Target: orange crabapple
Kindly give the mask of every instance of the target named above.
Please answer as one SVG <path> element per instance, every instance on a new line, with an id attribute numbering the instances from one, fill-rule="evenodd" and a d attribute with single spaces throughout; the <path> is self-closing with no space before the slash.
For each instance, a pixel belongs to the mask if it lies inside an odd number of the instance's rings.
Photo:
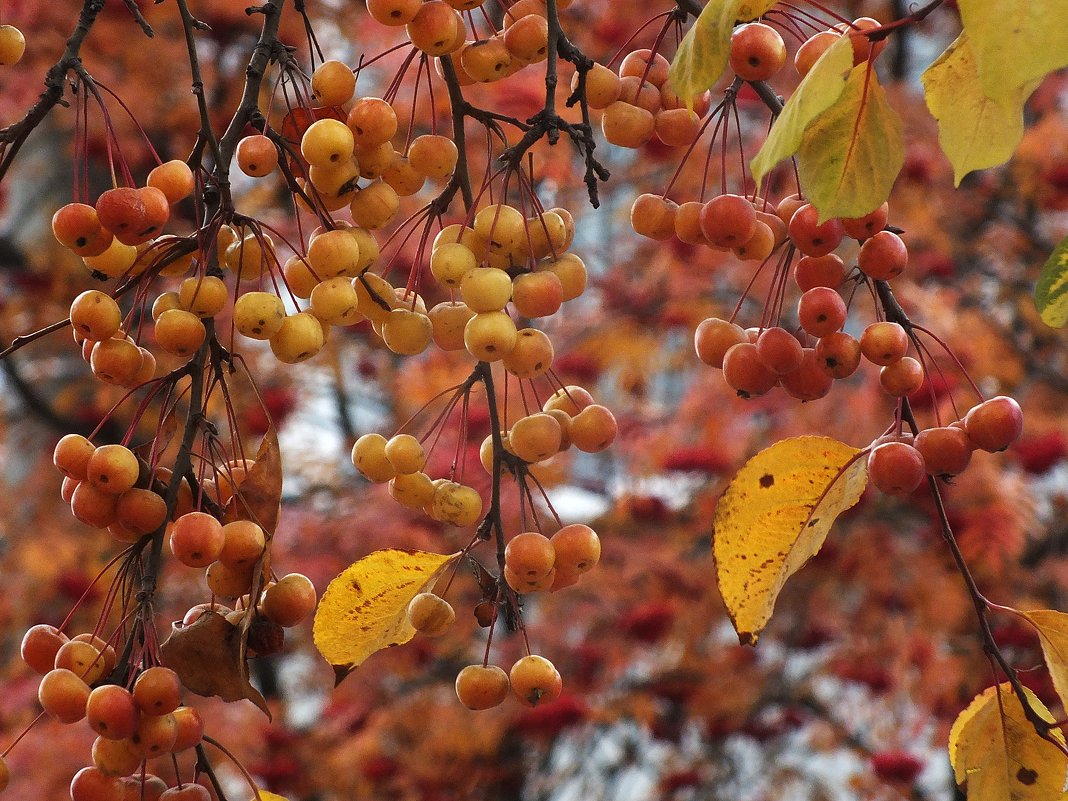
<path id="1" fill-rule="evenodd" d="M 131 774 L 136 771 L 143 761 L 143 757 L 134 750 L 130 741 L 126 739 L 109 739 L 99 735 L 94 741 L 91 748 L 91 758 L 94 766 L 108 776 L 119 777 Z"/>
<path id="2" fill-rule="evenodd" d="M 861 351 L 865 358 L 874 364 L 882 366 L 890 365 L 905 356 L 909 345 L 909 338 L 907 333 L 901 325 L 895 322 L 879 321 L 868 325 L 864 330 L 860 338 Z"/>
<path id="3" fill-rule="evenodd" d="M 439 596 L 431 592 L 422 592 L 415 595 L 408 604 L 406 612 L 406 621 L 418 632 L 429 637 L 438 637 L 446 634 L 455 621 L 455 611 L 449 603 Z"/>
<path id="4" fill-rule="evenodd" d="M 397 113 L 390 104 L 380 97 L 362 97 L 354 103 L 344 123 L 352 130 L 353 140 L 362 147 L 375 147 L 387 143 L 398 131 Z"/>
<path id="5" fill-rule="evenodd" d="M 555 667 L 549 660 L 537 655 L 528 655 L 518 660 L 509 671 L 509 680 L 513 693 L 524 706 L 535 707 L 541 703 L 553 701 L 559 696 L 562 690 L 562 679 Z"/>
<path id="6" fill-rule="evenodd" d="M 79 256 L 85 257 L 98 256 L 107 250 L 113 241 L 113 234 L 102 226 L 95 207 L 80 203 L 68 203 L 54 213 L 51 223 L 54 236 L 59 243 Z"/>
<path id="7" fill-rule="evenodd" d="M 888 202 L 884 202 L 880 207 L 862 217 L 850 219 L 842 219 L 842 223 L 845 234 L 859 241 L 863 241 L 881 231 L 886 227 L 888 216 L 889 206 Z"/>
<path id="8" fill-rule="evenodd" d="M 730 39 L 729 62 L 731 67 L 740 78 L 749 81 L 765 81 L 777 74 L 785 63 L 787 55 L 786 47 L 781 35 L 774 28 L 762 23 L 754 22 L 735 28 Z"/>
<path id="9" fill-rule="evenodd" d="M 613 414 L 607 407 L 597 404 L 591 404 L 580 411 L 572 417 L 569 432 L 572 444 L 579 450 L 589 453 L 596 453 L 604 450 L 610 446 L 618 433 L 618 424 Z"/>
<path id="10" fill-rule="evenodd" d="M 174 204 L 179 202 L 192 194 L 195 188 L 195 179 L 191 169 L 183 160 L 175 159 L 163 163 L 151 170 L 146 179 L 146 185 L 162 192 L 169 204 Z"/>
<path id="11" fill-rule="evenodd" d="M 822 256 L 830 253 L 837 248 L 844 236 L 844 230 L 839 219 L 833 218 L 820 223 L 819 214 L 814 205 L 805 203 L 793 214 L 788 224 L 790 238 L 801 253 L 806 256 Z"/>
<path id="12" fill-rule="evenodd" d="M 402 355 L 417 355 L 428 348 L 433 338 L 433 326 L 427 314 L 405 308 L 397 308 L 392 310 L 381 324 L 380 334 L 384 343 L 392 352 Z"/>
<path id="13" fill-rule="evenodd" d="M 555 274 L 560 281 L 563 289 L 563 301 L 567 302 L 581 296 L 587 285 L 588 274 L 584 263 L 581 258 L 572 253 L 563 253 L 557 258 L 536 265 L 535 271 L 546 271 Z"/>
<path id="14" fill-rule="evenodd" d="M 456 695 L 463 706 L 472 710 L 483 710 L 499 706 L 508 695 L 510 685 L 508 676 L 500 667 L 493 665 L 470 665 L 465 667 L 458 673 L 455 684 Z"/>
<path id="15" fill-rule="evenodd" d="M 886 494 L 893 495 L 908 495 L 919 487 L 926 475 L 926 471 L 922 454 L 912 445 L 904 442 L 892 441 L 880 444 L 873 448 L 868 457 L 868 469 L 869 477 L 873 485 Z"/>
<path id="16" fill-rule="evenodd" d="M 509 315 L 501 311 L 490 311 L 475 314 L 464 327 L 464 344 L 469 353 L 480 361 L 498 361 L 510 353 L 516 343 L 518 336 L 516 325 Z"/>
<path id="17" fill-rule="evenodd" d="M 922 385 L 924 377 L 923 366 L 918 360 L 904 355 L 901 359 L 881 368 L 879 378 L 880 384 L 884 391 L 895 397 L 902 397 L 916 392 Z"/>
<path id="18" fill-rule="evenodd" d="M 54 626 L 47 624 L 36 624 L 27 630 L 21 642 L 20 649 L 21 658 L 36 673 L 43 675 L 54 669 L 56 652 L 68 641 L 68 636 Z"/>
<path id="19" fill-rule="evenodd" d="M 700 221 L 702 232 L 709 243 L 719 247 L 731 248 L 739 246 L 748 241 L 753 234 L 756 223 L 755 209 L 744 196 L 724 194 L 713 198 L 704 205 L 700 214 Z"/>
<path id="20" fill-rule="evenodd" d="M 819 338 L 815 348 L 815 356 L 822 369 L 835 379 L 843 379 L 851 375 L 858 369 L 862 355 L 860 344 L 857 339 L 846 333 L 838 331 Z"/>
<path id="21" fill-rule="evenodd" d="M 650 111 L 621 100 L 616 100 L 605 107 L 601 119 L 602 133 L 607 141 L 617 146 L 629 148 L 638 148 L 650 140 L 655 132 L 655 117 Z"/>
<path id="22" fill-rule="evenodd" d="M 596 532 L 586 524 L 569 524 L 561 528 L 549 538 L 554 548 L 555 557 L 554 567 L 574 569 L 581 574 L 589 571 L 598 563 L 601 553 L 601 544 Z"/>
<path id="23" fill-rule="evenodd" d="M 136 731 L 140 713 L 132 695 L 125 687 L 112 684 L 104 684 L 92 690 L 87 700 L 86 715 L 89 726 L 100 736 L 109 739 L 122 739 L 130 737 Z"/>
<path id="24" fill-rule="evenodd" d="M 25 53 L 26 45 L 24 34 L 15 26 L 3 23 L 0 27 L 0 66 L 10 66 L 19 62 Z"/>
<path id="25" fill-rule="evenodd" d="M 384 25 L 400 27 L 410 23 L 422 7 L 422 0 L 367 0 L 366 6 L 369 15 L 378 22 Z"/>
<path id="26" fill-rule="evenodd" d="M 166 713 L 158 715 L 143 714 L 140 719 L 137 731 L 128 739 L 133 749 L 145 759 L 160 756 L 170 752 L 176 740 L 177 734 L 177 723 L 172 714 Z"/>
<path id="27" fill-rule="evenodd" d="M 320 64 L 314 71 L 311 78 L 312 99 L 320 106 L 339 106 L 345 104 L 352 98 L 355 91 L 356 79 L 352 70 L 342 62 L 337 60 L 327 60 Z"/>
<path id="28" fill-rule="evenodd" d="M 817 286 L 805 291 L 800 297 L 798 305 L 798 319 L 801 326 L 807 333 L 817 337 L 822 337 L 840 330 L 844 324 L 847 316 L 847 307 L 845 301 L 837 291 L 827 287 Z"/>
<path id="29" fill-rule="evenodd" d="M 53 462 L 57 469 L 65 476 L 81 481 L 86 479 L 88 463 L 97 448 L 87 438 L 79 434 L 68 434 L 61 438 L 55 447 L 53 455 Z"/>
<path id="30" fill-rule="evenodd" d="M 177 559 L 188 567 L 201 568 L 206 567 L 217 560 L 225 544 L 225 537 L 221 523 L 213 516 L 207 513 L 194 511 L 182 515 L 175 520 L 170 531 L 170 550 Z"/>
<path id="31" fill-rule="evenodd" d="M 509 440 L 512 451 L 521 459 L 529 463 L 536 463 L 549 458 L 559 452 L 562 439 L 562 432 L 560 424 L 553 416 L 543 411 L 517 419 L 509 431 Z"/>
<path id="32" fill-rule="evenodd" d="M 173 355 L 181 357 L 190 357 L 199 349 L 206 339 L 206 329 L 200 317 L 192 312 L 181 309 L 173 309 L 164 312 L 155 322 L 154 332 L 157 344 L 164 350 Z"/>
<path id="33" fill-rule="evenodd" d="M 99 681 L 106 674 L 106 663 L 102 652 L 90 642 L 75 639 L 64 643 L 56 653 L 55 662 L 55 668 L 64 668 L 73 672 L 87 684 L 92 685 Z"/>
<path id="34" fill-rule="evenodd" d="M 592 109 L 604 109 L 619 99 L 620 91 L 620 80 L 618 75 L 607 67 L 595 62 L 593 66 L 586 74 L 585 83 L 587 105 Z M 579 82 L 579 74 L 577 71 L 572 78 L 571 89 L 573 93 L 578 90 Z"/>
<path id="35" fill-rule="evenodd" d="M 454 172 L 458 159 L 458 150 L 456 145 L 452 140 L 444 136 L 431 134 L 424 134 L 413 139 L 408 150 L 408 157 L 410 166 L 425 177 L 439 180 L 447 178 Z"/>
<path id="36" fill-rule="evenodd" d="M 969 463 L 975 446 L 964 429 L 953 426 L 941 426 L 922 430 L 915 437 L 914 446 L 923 458 L 926 471 L 929 475 L 946 477 L 958 475 L 964 471 Z"/>
<path id="37" fill-rule="evenodd" d="M 794 62 L 795 69 L 803 79 L 823 54 L 837 41 L 842 37 L 838 31 L 823 31 L 808 38 L 795 53 Z"/>
<path id="38" fill-rule="evenodd" d="M 1006 396 L 995 396 L 970 409 L 963 420 L 964 428 L 975 447 L 988 452 L 1002 451 L 1019 438 L 1023 428 L 1023 414 L 1018 403 L 1013 398 Z"/>
<path id="39" fill-rule="evenodd" d="M 87 703 L 90 693 L 89 685 L 72 671 L 65 668 L 55 668 L 44 675 L 38 689 L 38 700 L 45 712 L 54 719 L 65 724 L 75 723 L 85 717 Z"/>
<path id="40" fill-rule="evenodd" d="M 286 316 L 284 304 L 280 298 L 272 293 L 254 291 L 244 293 L 238 296 L 233 306 L 233 320 L 236 330 L 245 337 L 260 340 L 267 340 L 279 331 Z"/>
<path id="41" fill-rule="evenodd" d="M 833 252 L 822 256 L 804 256 L 798 260 L 794 267 L 793 272 L 794 281 L 803 292 L 819 286 L 835 289 L 842 284 L 846 276 L 846 270 L 843 260 Z"/>
<path id="42" fill-rule="evenodd" d="M 295 626 L 305 619 L 314 611 L 317 598 L 314 586 L 308 577 L 299 573 L 291 573 L 279 579 L 277 583 L 269 585 L 263 592 L 260 599 L 260 609 L 265 617 L 278 625 L 286 628 Z"/>
<path id="43" fill-rule="evenodd" d="M 133 487 L 137 481 L 141 466 L 135 454 L 123 445 L 107 444 L 95 448 L 86 465 L 86 479 L 95 489 L 114 495 L 120 495 Z"/>
<path id="44" fill-rule="evenodd" d="M 508 541 L 505 551 L 505 567 L 523 580 L 538 579 L 546 576 L 553 569 L 556 558 L 555 549 L 550 540 L 539 532 L 528 531 L 517 534 Z"/>
<path id="45" fill-rule="evenodd" d="M 140 673 L 134 683 L 132 694 L 134 702 L 144 715 L 166 715 L 179 707 L 181 695 L 181 685 L 178 675 L 169 667 L 155 666 L 146 669 Z"/>
<path id="46" fill-rule="evenodd" d="M 669 199 L 655 194 L 646 193 L 638 196 L 633 202 L 630 212 L 630 220 L 633 230 L 640 235 L 656 240 L 662 241 L 668 239 L 674 234 L 675 226 L 675 217 L 679 206 Z"/>
<path id="47" fill-rule="evenodd" d="M 779 375 L 765 366 L 758 356 L 755 344 L 746 340 L 730 346 L 723 355 L 722 366 L 725 381 L 741 397 L 746 399 L 766 394 L 778 383 Z"/>
<path id="48" fill-rule="evenodd" d="M 122 797 L 122 784 L 118 777 L 108 775 L 93 766 L 83 768 L 76 773 L 71 781 L 69 791 L 71 801 L 119 801 Z"/>
<path id="49" fill-rule="evenodd" d="M 548 46 L 548 22 L 544 17 L 537 15 L 527 15 L 508 26 L 503 35 L 504 44 L 510 54 L 515 58 L 526 63 L 538 63 L 546 59 Z"/>
<path id="50" fill-rule="evenodd" d="M 463 42 L 464 22 L 459 13 L 443 0 L 426 0 L 414 18 L 406 26 L 406 30 L 412 43 L 416 48 L 429 56 L 443 56 L 455 51 Z"/>
<path id="51" fill-rule="evenodd" d="M 433 342 L 442 350 L 463 350 L 465 346 L 464 339 L 464 331 L 469 320 L 476 314 L 460 301 L 443 301 L 429 310 L 427 315 L 431 321 Z M 519 341 L 517 332 L 517 346 Z"/>
<path id="52" fill-rule="evenodd" d="M 864 241 L 857 256 L 857 264 L 860 270 L 871 279 L 888 281 L 900 275 L 907 265 L 908 253 L 906 246 L 899 236 L 892 232 L 883 230 L 876 233 Z"/>
<path id="53" fill-rule="evenodd" d="M 780 385 L 788 395 L 804 402 L 816 400 L 825 396 L 829 393 L 834 379 L 822 366 L 816 356 L 814 348 L 804 348 L 801 362 L 796 369 L 780 377 Z"/>
<path id="54" fill-rule="evenodd" d="M 462 527 L 472 525 L 481 517 L 482 507 L 482 499 L 478 492 L 472 487 L 446 480 L 436 485 L 431 504 L 431 516 L 436 520 Z"/>
<path id="55" fill-rule="evenodd" d="M 534 378 L 544 374 L 551 366 L 554 356 L 554 350 L 551 340 L 544 332 L 533 328 L 525 328 L 518 331 L 515 347 L 502 359 L 502 364 L 508 372 L 521 378 Z"/>
<path id="56" fill-rule="evenodd" d="M 777 374 L 782 375 L 794 371 L 801 365 L 804 354 L 801 342 L 791 333 L 780 327 L 773 327 L 764 330 L 759 336 L 755 344 L 757 355 L 763 365 Z"/>
<path id="57" fill-rule="evenodd" d="M 620 78 L 635 77 L 649 82 L 659 88 L 668 78 L 670 64 L 664 56 L 647 49 L 638 49 L 627 54 L 620 63 L 619 72 Z"/>
<path id="58" fill-rule="evenodd" d="M 325 339 L 323 324 L 310 312 L 305 311 L 285 317 L 278 331 L 268 339 L 272 352 L 279 361 L 289 364 L 294 364 L 312 358 L 322 349 Z"/>
<path id="59" fill-rule="evenodd" d="M 408 473 L 399 473 L 388 482 L 387 486 L 390 496 L 399 503 L 412 509 L 422 509 L 433 502 L 434 495 L 437 489 L 433 481 L 425 472 Z"/>

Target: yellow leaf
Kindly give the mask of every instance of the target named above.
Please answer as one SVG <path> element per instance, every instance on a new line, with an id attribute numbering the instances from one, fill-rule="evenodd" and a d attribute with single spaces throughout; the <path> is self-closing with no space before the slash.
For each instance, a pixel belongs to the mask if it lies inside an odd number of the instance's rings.
<path id="1" fill-rule="evenodd" d="M 927 106 L 938 123 L 940 145 L 954 167 L 955 182 L 958 186 L 966 173 L 999 165 L 1009 159 L 1023 135 L 1023 109 L 1026 98 L 1030 93 L 1031 85 L 1013 92 L 1009 104 L 1000 103 L 987 96 L 980 85 L 975 59 L 966 35 L 962 33 L 922 75 Z"/>
<path id="2" fill-rule="evenodd" d="M 777 0 L 710 0 L 680 43 L 670 68 L 669 77 L 672 88 L 688 105 L 692 105 L 693 98 L 717 82 L 727 65 L 731 35 L 736 22 L 755 19 L 774 6 Z"/>
<path id="3" fill-rule="evenodd" d="M 748 22 L 756 19 L 762 16 L 774 6 L 779 0 L 738 0 L 735 15 L 737 20 L 741 22 Z"/>
<path id="4" fill-rule="evenodd" d="M 1036 610 L 1022 614 L 1037 628 L 1046 664 L 1052 678 L 1054 686 L 1063 704 L 1068 708 L 1068 614 L 1053 610 Z"/>
<path id="5" fill-rule="evenodd" d="M 819 213 L 820 222 L 836 217 L 857 218 L 874 211 L 887 199 L 904 162 L 903 125 L 898 115 L 890 106 L 875 74 L 865 62 L 853 69 L 839 99 L 805 129 L 798 155 L 798 168 L 802 190 Z"/>
<path id="6" fill-rule="evenodd" d="M 258 792 L 259 801 L 289 801 L 285 797 L 265 790 L 259 789 Z M 258 799 L 255 793 L 249 801 L 255 801 Z"/>
<path id="7" fill-rule="evenodd" d="M 1044 323 L 1053 328 L 1060 328 L 1068 324 L 1068 237 L 1064 237 L 1044 264 L 1035 289 L 1036 306 Z"/>
<path id="8" fill-rule="evenodd" d="M 447 555 L 418 551 L 388 549 L 374 552 L 354 563 L 331 582 L 320 600 L 313 626 L 314 642 L 320 653 L 334 668 L 338 683 L 376 651 L 407 642 L 415 636 L 415 630 L 407 621 L 406 612 L 409 602 L 417 594 L 431 589 L 445 566 L 457 558 L 458 554 Z"/>
<path id="9" fill-rule="evenodd" d="M 844 89 L 852 68 L 853 58 L 852 46 L 848 37 L 841 37 L 819 59 L 788 99 L 782 111 L 773 124 L 769 136 L 751 163 L 754 180 L 759 185 L 766 174 L 779 162 L 794 155 L 800 146 L 804 132 L 810 123 L 837 101 Z"/>
<path id="10" fill-rule="evenodd" d="M 1068 65 L 1068 25 L 1064 24 L 1065 0 L 958 0 L 958 6 L 964 28 L 974 55 L 983 91 L 991 98 L 1007 107 L 1014 103 L 1016 92 L 1057 69 Z"/>
<path id="11" fill-rule="evenodd" d="M 717 505 L 714 522 L 713 547 L 719 587 L 742 644 L 754 644 L 770 618 L 779 593 L 788 578 L 798 571 L 821 547 L 835 518 L 858 501 L 867 483 L 866 459 L 857 458 L 862 451 L 827 437 L 803 436 L 782 441 L 758 453 L 735 475 Z"/>
<path id="12" fill-rule="evenodd" d="M 950 733 L 949 752 L 957 784 L 967 784 L 968 801 L 1047 801 L 1061 796 L 1068 767 L 1068 760 L 1059 749 L 1039 736 L 1034 727 L 1025 717 L 1023 706 L 1007 682 L 995 687 L 986 688 L 957 718 Z M 1031 706 L 1047 721 L 1053 722 L 1053 717 L 1037 697 L 1025 688 L 1025 694 Z M 1055 728 L 1052 733 L 1059 741 L 1064 739 Z"/>

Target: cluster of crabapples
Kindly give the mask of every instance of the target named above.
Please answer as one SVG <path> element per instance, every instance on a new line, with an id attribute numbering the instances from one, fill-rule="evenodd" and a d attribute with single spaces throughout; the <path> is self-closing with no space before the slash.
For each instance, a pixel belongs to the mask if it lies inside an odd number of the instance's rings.
<path id="1" fill-rule="evenodd" d="M 367 6 L 370 16 L 385 26 L 404 27 L 411 42 L 417 49 L 430 56 L 454 56 L 461 85 L 477 82 L 492 82 L 514 74 L 526 66 L 546 60 L 548 32 L 545 0 L 519 0 L 504 9 L 502 29 L 483 39 L 472 31 L 475 39 L 470 41 L 462 12 L 472 11 L 482 5 L 485 0 L 369 0 Z M 560 0 L 557 7 L 566 8 L 572 0 Z"/>
<path id="2" fill-rule="evenodd" d="M 672 89 L 669 79 L 670 64 L 663 55 L 648 49 L 631 51 L 621 62 L 617 73 L 602 65 L 596 65 L 583 77 L 576 73 L 571 84 L 574 92 L 584 80 L 586 101 L 591 109 L 603 109 L 600 126 L 607 141 L 621 147 L 638 148 L 654 138 L 671 147 L 689 146 L 705 128 L 704 119 L 711 107 L 711 94 L 706 91 L 690 99 L 682 98 Z M 740 79 L 753 82 L 770 80 L 784 67 L 788 54 L 784 40 L 776 29 L 764 23 L 754 22 L 736 28 L 730 41 L 729 66 Z M 799 75 L 804 77 L 823 53 L 843 35 L 850 35 L 856 65 L 878 55 L 886 45 L 885 41 L 870 43 L 863 33 L 879 26 L 875 19 L 863 17 L 816 34 L 804 42 L 795 55 L 794 64 Z"/>
<path id="3" fill-rule="evenodd" d="M 523 594 L 573 585 L 599 562 L 601 547 L 596 531 L 583 524 L 570 524 L 562 527 L 549 538 L 537 531 L 522 532 L 512 537 L 506 545 L 504 579 L 515 592 Z M 562 683 L 560 674 L 548 659 L 537 655 L 527 655 L 515 662 L 507 675 L 501 667 L 485 663 L 466 666 L 459 672 L 455 685 L 458 700 L 471 710 L 489 709 L 503 702 L 510 690 L 521 703 L 531 707 L 554 700 L 561 693 Z M 407 609 L 407 620 L 417 632 L 433 637 L 445 634 L 455 619 L 455 612 L 448 602 L 436 594 L 425 592 L 414 596 Z M 484 601 L 485 607 L 475 612 L 488 611 L 488 619 L 479 621 L 492 626 L 495 609 L 493 604 Z"/>
<path id="4" fill-rule="evenodd" d="M 162 490 L 171 479 L 170 470 L 158 466 L 153 472 L 127 447 L 118 443 L 94 446 L 90 440 L 79 434 L 68 434 L 57 443 L 52 460 L 64 477 L 61 493 L 77 520 L 98 528 L 106 528 L 121 543 L 135 543 L 165 526 L 171 552 L 180 563 L 193 568 L 204 568 L 208 590 L 217 598 L 238 600 L 237 616 L 248 603 L 256 566 L 265 560 L 267 537 L 259 524 L 246 520 L 232 520 L 224 525 L 213 515 L 194 509 L 194 496 L 187 483 L 181 483 L 172 520 L 168 521 L 167 502 L 157 489 Z M 314 612 L 316 594 L 311 581 L 301 574 L 290 574 L 266 586 L 258 602 L 257 611 L 264 620 L 276 627 L 292 627 Z M 255 462 L 251 460 L 236 460 L 217 469 L 215 479 L 205 479 L 200 486 L 205 496 L 218 506 L 228 503 Z M 202 609 L 196 607 L 186 617 L 186 624 L 194 622 Z M 213 610 L 223 615 L 235 611 L 215 604 Z"/>
<path id="5" fill-rule="evenodd" d="M 91 747 L 91 764 L 76 773 L 70 785 L 70 801 L 124 801 L 128 799 L 162 799 L 166 801 L 209 801 L 208 790 L 192 783 L 169 788 L 163 780 L 145 771 L 147 760 L 183 752 L 201 743 L 205 725 L 197 709 L 182 704 L 182 688 L 178 675 L 166 666 L 148 666 L 133 672 L 117 670 L 118 658 L 113 646 L 90 632 L 70 638 L 54 626 L 39 624 L 28 629 L 20 646 L 23 661 L 42 677 L 37 694 L 44 713 L 60 723 L 72 725 L 84 721 L 97 736 Z"/>
<path id="6" fill-rule="evenodd" d="M 482 513 L 482 498 L 473 487 L 445 478 L 432 479 L 424 470 L 428 455 L 421 441 L 411 434 L 399 433 L 388 439 L 377 433 L 369 433 L 360 437 L 353 446 L 351 456 L 353 464 L 364 477 L 376 483 L 387 483 L 390 496 L 403 505 L 422 510 L 434 520 L 458 526 L 469 526 L 478 521 Z M 608 408 L 596 403 L 588 391 L 578 386 L 567 386 L 558 390 L 545 401 L 542 411 L 523 416 L 499 434 L 504 452 L 501 456 L 525 465 L 540 464 L 573 446 L 585 452 L 594 453 L 609 448 L 619 430 L 614 416 Z M 486 437 L 480 448 L 480 461 L 487 473 L 494 473 L 494 439 L 492 434 Z"/>

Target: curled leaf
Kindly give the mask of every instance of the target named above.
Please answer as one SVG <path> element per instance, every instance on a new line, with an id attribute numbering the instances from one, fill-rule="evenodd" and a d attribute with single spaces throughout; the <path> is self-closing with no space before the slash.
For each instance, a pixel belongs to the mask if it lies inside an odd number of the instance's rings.
<path id="1" fill-rule="evenodd" d="M 852 69 L 853 53 L 851 42 L 847 37 L 840 37 L 820 58 L 800 83 L 773 124 L 767 139 L 751 163 L 754 180 L 759 186 L 764 176 L 779 162 L 794 155 L 801 145 L 803 134 L 812 121 L 835 103 L 842 94 Z"/>
<path id="2" fill-rule="evenodd" d="M 1035 289 L 1035 298 L 1036 306 L 1044 323 L 1053 328 L 1061 328 L 1068 324 L 1068 237 L 1064 237 L 1046 261 L 1043 267 Z"/>
<path id="3" fill-rule="evenodd" d="M 458 558 L 459 554 L 447 555 L 418 551 L 387 549 L 374 552 L 354 563 L 330 583 L 320 601 L 313 627 L 314 642 L 320 653 L 334 668 L 338 683 L 372 654 L 382 649 L 407 642 L 416 634 L 415 629 L 407 622 L 407 606 L 416 594 L 431 590 L 446 566 Z"/>
<path id="4" fill-rule="evenodd" d="M 242 657 L 243 647 L 240 629 L 215 612 L 208 611 L 189 626 L 173 625 L 170 636 L 160 647 L 161 663 L 176 672 L 184 686 L 194 693 L 204 696 L 219 696 L 223 701 L 250 700 L 271 718 L 265 699 L 250 683 L 248 665 Z"/>
<path id="5" fill-rule="evenodd" d="M 966 784 L 968 801 L 1045 801 L 1061 797 L 1068 768 L 1068 758 L 1053 744 L 1039 736 L 1031 722 L 1027 720 L 1023 706 L 1008 683 L 986 689 L 958 716 L 950 732 L 949 752 L 957 784 Z M 1025 688 L 1025 694 L 1031 707 L 1045 720 L 1052 723 L 1054 718 L 1033 693 Z M 1054 728 L 1050 734 L 1063 743 L 1060 731 Z"/>
<path id="6" fill-rule="evenodd" d="M 263 437 L 253 464 L 243 479 L 234 495 L 227 504 L 225 511 L 225 523 L 237 520 L 249 520 L 258 524 L 269 536 L 274 533 L 278 521 L 282 490 L 282 469 L 280 451 L 275 430 L 271 427 Z"/>
<path id="7" fill-rule="evenodd" d="M 1037 610 L 1022 613 L 1038 631 L 1045 661 L 1058 695 L 1063 705 L 1068 709 L 1068 614 L 1053 610 Z"/>
<path id="8" fill-rule="evenodd" d="M 754 644 L 771 616 L 778 595 L 788 578 L 798 571 L 820 549 L 835 518 L 858 501 L 867 483 L 866 460 L 858 458 L 862 451 L 827 437 L 806 436 L 784 440 L 753 456 L 733 478 L 716 506 L 713 543 L 719 588 L 742 644 Z"/>

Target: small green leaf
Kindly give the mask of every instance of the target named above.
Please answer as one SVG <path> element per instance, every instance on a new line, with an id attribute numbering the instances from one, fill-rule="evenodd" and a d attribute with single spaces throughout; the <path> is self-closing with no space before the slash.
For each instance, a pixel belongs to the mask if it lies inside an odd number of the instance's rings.
<path id="1" fill-rule="evenodd" d="M 1044 323 L 1053 328 L 1061 328 L 1068 324 L 1068 236 L 1058 244 L 1043 266 L 1035 291 L 1036 306 Z"/>
<path id="2" fill-rule="evenodd" d="M 958 6 L 975 60 L 984 94 L 1005 106 L 1012 106 L 1017 91 L 1057 69 L 1068 65 L 1068 25 L 1064 25 L 1065 0 L 958 0 Z"/>
<path id="3" fill-rule="evenodd" d="M 767 139 L 751 163 L 754 180 L 759 185 L 765 175 L 779 162 L 794 155 L 800 146 L 804 132 L 810 123 L 837 101 L 844 89 L 852 67 L 853 53 L 852 46 L 848 38 L 842 37 L 824 53 L 801 82 L 786 103 L 782 112 L 775 121 Z"/>
<path id="4" fill-rule="evenodd" d="M 1023 135 L 1023 110 L 1025 101 L 1032 88 L 1031 84 L 1012 93 L 1011 102 L 997 102 L 984 93 L 979 77 L 975 57 L 966 33 L 962 33 L 922 75 L 927 106 L 938 123 L 940 145 L 954 167 L 955 183 L 959 185 L 964 176 L 971 171 L 997 166 L 1009 159 Z"/>
<path id="5" fill-rule="evenodd" d="M 818 211 L 820 223 L 834 217 L 857 218 L 874 211 L 887 199 L 904 162 L 903 123 L 887 101 L 885 93 L 867 63 L 854 67 L 839 99 L 806 128 L 798 153 L 798 168 L 802 191 Z"/>

